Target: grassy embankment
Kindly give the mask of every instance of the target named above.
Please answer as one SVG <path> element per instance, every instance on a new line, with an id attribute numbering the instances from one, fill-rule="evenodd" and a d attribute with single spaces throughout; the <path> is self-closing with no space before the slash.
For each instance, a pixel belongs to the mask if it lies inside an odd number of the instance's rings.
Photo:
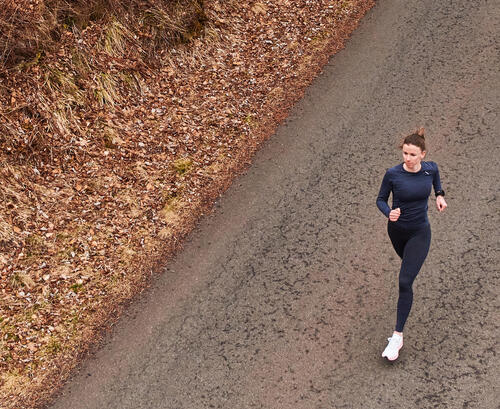
<path id="1" fill-rule="evenodd" d="M 373 0 L 319 0 L 313 3 L 300 0 L 251 1 L 242 5 L 238 1 L 164 0 L 6 0 L 0 14 L 0 408 L 28 407 L 47 398 L 66 376 L 106 322 L 115 315 L 121 305 L 144 287 L 149 277 L 176 248 L 217 195 L 227 187 L 235 173 L 243 168 L 260 142 L 269 136 L 292 102 L 298 98 L 332 52 L 336 52 Z"/>
<path id="2" fill-rule="evenodd" d="M 141 190 L 133 187 L 138 183 L 147 181 L 159 188 L 158 197 L 150 198 L 148 208 L 162 210 L 174 200 L 156 184 L 175 183 L 190 162 L 180 157 L 164 175 L 161 182 L 155 180 L 139 157 L 146 157 L 131 131 L 124 133 L 117 121 L 133 123 L 133 116 L 125 117 L 127 109 L 137 108 L 145 92 L 147 72 L 157 69 L 166 50 L 189 42 L 208 31 L 200 0 L 165 1 L 155 0 L 92 0 L 88 1 L 54 0 L 5 1 L 0 11 L 0 97 L 2 104 L 0 115 L 0 263 L 1 275 L 0 332 L 0 407 L 48 382 L 48 376 L 65 367 L 64 360 L 75 360 L 81 342 L 93 336 L 92 329 L 102 324 L 107 314 L 105 308 L 130 297 L 142 278 L 128 271 L 127 265 L 137 268 L 138 250 L 149 247 L 137 237 L 130 219 L 142 217 Z M 108 201 L 116 201 L 117 205 L 106 209 Z"/>

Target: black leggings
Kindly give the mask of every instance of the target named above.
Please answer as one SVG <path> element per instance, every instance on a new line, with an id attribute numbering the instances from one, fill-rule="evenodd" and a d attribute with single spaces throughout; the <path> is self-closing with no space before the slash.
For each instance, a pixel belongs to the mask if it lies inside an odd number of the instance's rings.
<path id="1" fill-rule="evenodd" d="M 395 225 L 395 223 L 389 221 L 388 226 L 388 232 L 390 239 L 397 254 L 402 260 L 399 276 L 399 296 L 397 308 L 397 312 L 396 331 L 402 332 L 406 321 L 411 309 L 413 298 L 412 284 L 425 260 L 429 250 L 431 238 L 431 231 L 429 223 L 413 228 L 406 228 Z"/>

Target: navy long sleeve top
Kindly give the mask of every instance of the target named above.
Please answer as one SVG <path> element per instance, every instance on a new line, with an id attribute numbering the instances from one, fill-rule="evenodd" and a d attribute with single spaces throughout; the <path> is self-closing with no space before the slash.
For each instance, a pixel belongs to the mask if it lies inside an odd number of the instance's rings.
<path id="1" fill-rule="evenodd" d="M 378 207 L 383 214 L 388 218 L 391 209 L 401 208 L 401 213 L 399 218 L 395 223 L 400 226 L 413 227 L 428 223 L 428 218 L 427 214 L 428 206 L 428 200 L 433 185 L 435 192 L 442 190 L 441 185 L 438 167 L 436 163 L 431 161 L 427 162 L 421 161 L 421 169 L 417 172 L 409 172 L 405 170 L 402 163 L 387 170 L 384 176 L 376 202 Z M 387 202 L 392 191 L 392 208 L 390 208 Z"/>

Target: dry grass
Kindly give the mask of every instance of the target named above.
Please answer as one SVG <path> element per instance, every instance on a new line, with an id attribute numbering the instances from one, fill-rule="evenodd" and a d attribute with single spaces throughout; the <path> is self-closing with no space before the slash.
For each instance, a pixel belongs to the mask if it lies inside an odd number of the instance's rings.
<path id="1" fill-rule="evenodd" d="M 143 92 L 141 76 L 145 66 L 156 64 L 161 56 L 168 52 L 169 46 L 195 38 L 201 34 L 205 17 L 200 0 L 6 0 L 4 8 L 0 10 L 0 78 L 5 77 L 4 88 L 0 88 L 0 99 L 7 102 L 0 114 L 0 146 L 9 152 L 32 156 L 67 145 L 67 136 L 76 134 L 83 137 L 82 118 L 89 107 L 95 105 L 101 108 L 119 103 L 129 87 L 132 92 Z"/>
<path id="2" fill-rule="evenodd" d="M 201 0 L 18 0 L 5 0 L 0 11 L 0 64 L 5 67 L 11 67 L 20 64 L 29 64 L 34 58 L 40 58 L 41 53 L 52 52 L 57 49 L 65 35 L 82 31 L 94 23 L 105 24 L 107 28 L 102 45 L 110 55 L 123 55 L 126 50 L 123 39 L 127 38 L 127 43 L 138 43 L 134 38 L 142 39 L 142 51 L 147 51 L 150 59 L 160 45 L 164 47 L 180 41 L 188 41 L 201 33 L 205 17 L 202 6 Z M 128 30 L 127 26 L 136 28 L 134 34 Z M 126 24 L 133 20 L 134 24 Z"/>

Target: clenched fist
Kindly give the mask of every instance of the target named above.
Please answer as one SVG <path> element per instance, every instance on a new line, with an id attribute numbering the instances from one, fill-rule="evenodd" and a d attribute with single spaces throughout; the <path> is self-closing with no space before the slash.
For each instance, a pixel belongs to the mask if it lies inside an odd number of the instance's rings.
<path id="1" fill-rule="evenodd" d="M 436 199 L 436 205 L 439 212 L 441 212 L 445 210 L 447 206 L 447 204 L 443 196 L 439 195 Z"/>
<path id="2" fill-rule="evenodd" d="M 396 208 L 396 209 L 390 211 L 389 218 L 390 221 L 394 222 L 398 220 L 400 216 L 401 212 L 400 208 Z"/>

